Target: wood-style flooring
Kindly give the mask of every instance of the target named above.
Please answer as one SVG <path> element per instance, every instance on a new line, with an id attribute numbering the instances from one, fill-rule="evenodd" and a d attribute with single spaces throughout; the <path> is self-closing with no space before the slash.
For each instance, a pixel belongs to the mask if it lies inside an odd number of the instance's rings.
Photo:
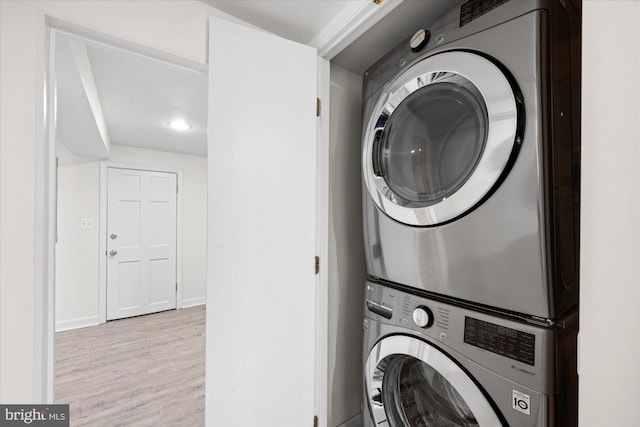
<path id="1" fill-rule="evenodd" d="M 56 403 L 70 404 L 70 423 L 71 427 L 90 426 L 188 426 L 204 426 L 205 339 L 205 305 L 108 322 L 97 326 L 56 333 Z"/>

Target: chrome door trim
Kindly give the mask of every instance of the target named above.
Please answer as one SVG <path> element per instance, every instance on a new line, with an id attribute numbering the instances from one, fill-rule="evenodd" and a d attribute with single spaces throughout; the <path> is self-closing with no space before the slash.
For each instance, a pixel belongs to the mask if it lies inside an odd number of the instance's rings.
<path id="1" fill-rule="evenodd" d="M 385 359 L 394 355 L 407 355 L 418 359 L 432 367 L 452 385 L 463 399 L 475 417 L 480 427 L 489 427 L 502 426 L 503 424 L 496 412 L 482 392 L 466 372 L 445 354 L 435 347 L 419 339 L 404 335 L 392 335 L 381 340 L 372 348 L 367 359 L 365 367 L 365 389 L 368 405 L 376 426 L 387 427 L 394 427 L 389 424 L 381 394 L 385 371 L 380 366 Z"/>
<path id="2" fill-rule="evenodd" d="M 385 87 L 369 119 L 363 141 L 363 172 L 365 184 L 374 202 L 381 210 L 394 219 L 406 224 L 418 226 L 433 226 L 456 218 L 475 206 L 495 185 L 507 165 L 514 147 L 518 130 L 518 108 L 513 89 L 508 79 L 498 67 L 489 60 L 477 54 L 463 51 L 450 51 L 428 57 L 413 65 Z M 422 207 L 413 207 L 403 206 L 397 203 L 384 178 L 374 173 L 372 148 L 376 132 L 384 128 L 386 120 L 407 96 L 424 86 L 439 82 L 444 77 L 459 76 L 473 84 L 477 89 L 487 107 L 488 125 L 486 144 L 482 155 L 475 169 L 464 184 L 451 196 L 437 203 Z"/>

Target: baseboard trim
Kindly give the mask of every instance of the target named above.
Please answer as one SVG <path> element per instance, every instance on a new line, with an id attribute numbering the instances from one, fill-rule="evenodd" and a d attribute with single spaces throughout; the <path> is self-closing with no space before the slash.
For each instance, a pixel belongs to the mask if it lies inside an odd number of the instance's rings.
<path id="1" fill-rule="evenodd" d="M 64 320 L 56 321 L 55 326 L 55 331 L 59 332 L 76 329 L 93 326 L 95 326 L 101 323 L 100 320 L 99 315 L 94 315 L 96 316 L 91 316 L 73 319 Z"/>
<path id="2" fill-rule="evenodd" d="M 186 299 L 182 300 L 182 308 L 187 308 L 206 304 L 206 297 L 197 297 L 199 298 L 194 298 Z"/>
<path id="3" fill-rule="evenodd" d="M 353 417 L 342 424 L 341 424 L 337 427 L 363 427 L 363 420 L 362 413 L 359 413 Z"/>

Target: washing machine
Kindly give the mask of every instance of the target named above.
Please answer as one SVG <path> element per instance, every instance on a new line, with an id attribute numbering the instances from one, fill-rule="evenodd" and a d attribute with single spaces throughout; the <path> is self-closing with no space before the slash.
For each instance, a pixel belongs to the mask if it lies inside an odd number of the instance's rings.
<path id="1" fill-rule="evenodd" d="M 416 427 L 420 426 L 459 427 L 475 426 L 486 427 L 512 426 L 517 427 L 577 427 L 576 316 L 572 314 L 553 322 L 534 324 L 529 320 L 506 316 L 456 305 L 370 282 L 367 284 L 364 325 L 364 398 L 363 413 L 365 427 Z"/>
<path id="2" fill-rule="evenodd" d="M 579 105 L 580 27 L 579 11 L 570 0 L 471 0 L 460 3 L 444 16 L 415 30 L 405 41 L 365 71 L 362 144 L 363 208 L 366 265 L 370 280 L 399 285 L 528 316 L 549 319 L 558 318 L 576 307 L 578 293 L 580 118 Z"/>

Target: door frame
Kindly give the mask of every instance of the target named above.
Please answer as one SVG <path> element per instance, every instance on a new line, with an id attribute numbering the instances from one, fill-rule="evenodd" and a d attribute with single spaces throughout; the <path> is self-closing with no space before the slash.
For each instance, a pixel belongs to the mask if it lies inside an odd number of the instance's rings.
<path id="1" fill-rule="evenodd" d="M 160 167 L 152 167 L 135 164 L 125 163 L 110 161 L 100 161 L 99 219 L 99 324 L 106 323 L 107 299 L 107 261 L 106 257 L 107 245 L 108 189 L 108 168 L 173 173 L 177 175 L 176 221 L 176 279 L 177 283 L 176 298 L 176 309 L 182 308 L 182 295 L 183 291 L 182 274 L 182 207 L 183 185 L 183 171 L 180 169 Z"/>
<path id="2" fill-rule="evenodd" d="M 35 185 L 34 265 L 33 392 L 33 402 L 51 404 L 55 399 L 55 250 L 57 211 L 56 176 L 56 127 L 55 100 L 55 42 L 54 31 L 62 31 L 137 53 L 157 60 L 203 72 L 208 71 L 208 65 L 172 53 L 147 46 L 121 36 L 115 36 L 66 20 L 61 19 L 41 11 L 38 15 L 35 78 L 37 96 L 36 100 Z M 316 359 L 315 382 L 315 404 L 320 426 L 327 426 L 328 402 L 327 389 L 328 335 L 328 241 L 329 117 L 329 61 L 332 57 L 319 57 L 318 94 L 323 103 L 317 136 L 317 203 L 316 248 L 321 259 L 319 273 L 316 277 L 316 300 L 315 327 L 317 348 L 322 356 Z M 106 296 L 99 307 L 106 320 Z"/>
<path id="3" fill-rule="evenodd" d="M 316 145 L 316 234 L 316 253 L 320 261 L 318 271 L 316 275 L 315 308 L 315 314 L 316 354 L 325 356 L 316 358 L 315 371 L 315 413 L 319 418 L 318 423 L 319 427 L 328 427 L 329 403 L 328 389 L 329 369 L 328 365 L 329 343 L 329 258 L 329 173 L 330 151 L 330 60 L 318 56 L 317 71 L 317 96 L 320 101 L 320 113 L 317 118 Z"/>
<path id="4" fill-rule="evenodd" d="M 34 269 L 33 298 L 34 315 L 33 340 L 33 399 L 34 403 L 54 404 L 55 396 L 55 245 L 57 229 L 56 149 L 55 76 L 55 31 L 66 32 L 78 37 L 92 40 L 170 64 L 202 72 L 208 71 L 208 65 L 162 50 L 141 44 L 133 40 L 105 33 L 40 11 L 38 16 L 35 77 L 36 95 L 35 103 L 36 109 L 36 140 L 34 153 L 35 169 L 35 180 Z M 106 297 L 99 307 L 106 320 Z"/>

